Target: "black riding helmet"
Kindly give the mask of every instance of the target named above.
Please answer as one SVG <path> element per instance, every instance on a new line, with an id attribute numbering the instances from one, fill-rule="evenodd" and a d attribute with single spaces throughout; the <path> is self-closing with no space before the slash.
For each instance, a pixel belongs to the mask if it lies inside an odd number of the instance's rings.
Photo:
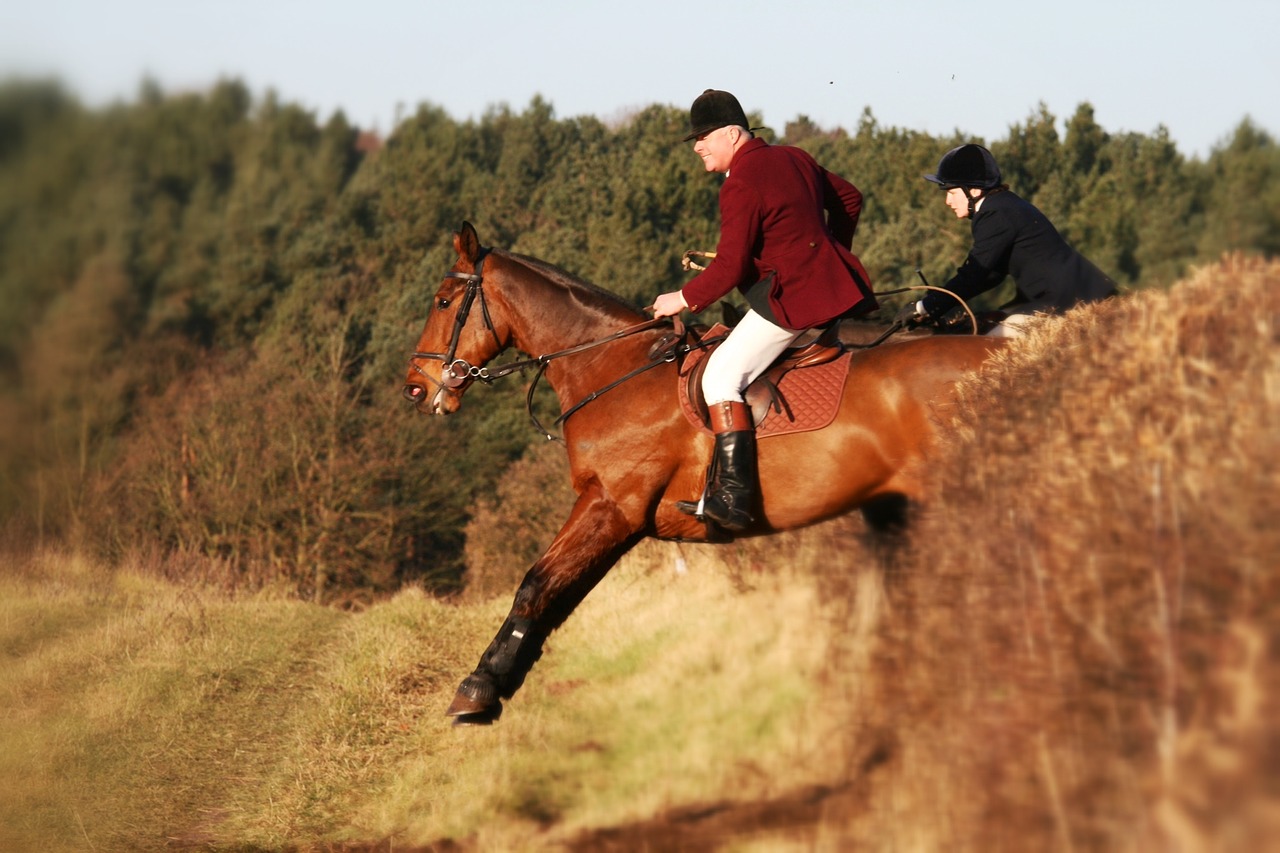
<path id="1" fill-rule="evenodd" d="M 725 126 L 739 126 L 748 129 L 748 120 L 737 98 L 727 91 L 707 89 L 693 102 L 690 111 L 690 132 L 681 140 L 686 142 Z"/>
<path id="2" fill-rule="evenodd" d="M 954 148 L 943 155 L 935 173 L 923 175 L 925 179 L 939 185 L 943 190 L 963 186 L 969 199 L 969 216 L 973 216 L 976 202 L 989 192 L 1002 186 L 1001 174 L 993 156 L 987 148 L 976 144 L 966 144 Z M 968 193 L 969 188 L 981 191 L 975 196 Z"/>
<path id="3" fill-rule="evenodd" d="M 924 178 L 945 188 L 956 187 L 964 187 L 980 189 L 993 189 L 1001 184 L 1001 174 L 994 158 L 990 151 L 984 147 L 976 144 L 965 144 L 952 149 L 941 158 L 936 173 L 926 174 Z"/>

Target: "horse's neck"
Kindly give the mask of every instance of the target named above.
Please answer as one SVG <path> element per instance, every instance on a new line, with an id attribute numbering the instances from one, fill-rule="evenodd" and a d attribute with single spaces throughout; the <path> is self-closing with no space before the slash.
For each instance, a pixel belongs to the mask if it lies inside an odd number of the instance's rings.
<path id="1" fill-rule="evenodd" d="M 581 345 L 599 341 L 628 327 L 643 322 L 645 317 L 602 295 L 573 282 L 552 280 L 533 270 L 522 270 L 520 274 L 528 277 L 520 287 L 508 291 L 513 346 L 523 352 L 535 357 L 558 353 Z M 599 381 L 597 369 L 585 369 L 603 359 L 606 363 L 618 352 L 615 344 L 606 345 L 552 360 L 547 365 L 547 379 L 563 400 L 592 390 Z"/>
<path id="2" fill-rule="evenodd" d="M 526 277 L 519 288 L 511 288 L 505 291 L 512 331 L 512 344 L 521 351 L 536 356 L 556 352 L 600 339 L 644 320 L 644 316 L 612 301 L 608 297 L 570 281 L 554 281 L 533 270 L 525 270 L 520 273 Z"/>
<path id="3" fill-rule="evenodd" d="M 528 317 L 526 321 L 512 327 L 513 345 L 518 349 L 533 356 L 540 356 L 568 349 L 604 338 L 637 321 L 621 320 L 604 316 L 589 316 L 566 309 L 561 313 L 554 313 Z"/>

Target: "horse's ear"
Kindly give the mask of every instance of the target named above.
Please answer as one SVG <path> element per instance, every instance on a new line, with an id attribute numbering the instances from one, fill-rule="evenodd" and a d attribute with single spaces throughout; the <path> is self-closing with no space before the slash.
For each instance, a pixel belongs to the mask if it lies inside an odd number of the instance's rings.
<path id="1" fill-rule="evenodd" d="M 463 221 L 460 230 L 454 233 L 454 248 L 460 258 L 474 264 L 480 253 L 480 244 L 478 236 L 473 226 L 467 221 Z"/>

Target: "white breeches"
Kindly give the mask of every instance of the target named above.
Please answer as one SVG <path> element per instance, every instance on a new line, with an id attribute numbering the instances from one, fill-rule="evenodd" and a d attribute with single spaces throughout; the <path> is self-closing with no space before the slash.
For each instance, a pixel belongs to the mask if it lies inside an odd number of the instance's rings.
<path id="1" fill-rule="evenodd" d="M 768 321 L 753 310 L 748 312 L 710 356 L 701 383 L 703 394 L 708 405 L 726 401 L 742 402 L 744 389 L 771 365 L 774 360 L 804 332 L 780 327 Z"/>
<path id="2" fill-rule="evenodd" d="M 1024 328 L 1027 323 L 1042 315 L 1021 313 L 1008 315 L 1001 322 L 986 333 L 987 337 L 1016 338 L 1024 334 Z"/>

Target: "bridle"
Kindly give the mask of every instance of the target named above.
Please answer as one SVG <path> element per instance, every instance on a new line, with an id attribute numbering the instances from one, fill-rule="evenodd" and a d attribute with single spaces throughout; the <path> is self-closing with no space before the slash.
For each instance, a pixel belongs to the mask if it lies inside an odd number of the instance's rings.
<path id="1" fill-rule="evenodd" d="M 563 440 L 546 430 L 533 411 L 534 392 L 538 382 L 550 361 L 584 351 L 660 325 L 674 325 L 671 318 L 653 319 L 628 327 L 618 332 L 562 350 L 505 364 L 491 370 L 487 366 L 478 367 L 456 356 L 461 335 L 474 304 L 478 298 L 485 328 L 489 331 L 499 352 L 504 348 L 489 313 L 483 290 L 483 267 L 490 250 L 482 247 L 474 265 L 474 273 L 448 272 L 443 277 L 466 281 L 466 289 L 454 321 L 448 348 L 444 353 L 426 352 L 412 352 L 409 361 L 412 370 L 438 388 L 455 390 L 476 379 L 490 385 L 494 380 L 531 367 L 537 367 L 537 372 L 526 394 L 527 410 L 536 428 L 549 440 Z M 558 426 L 572 414 L 607 391 L 644 372 L 676 358 L 675 341 L 670 341 L 660 354 L 638 368 L 591 394 L 562 413 L 553 424 Z M 442 376 L 438 381 L 418 365 L 418 359 L 442 361 Z M 683 324 L 675 320 L 676 334 L 680 340 L 684 337 Z"/>
<path id="2" fill-rule="evenodd" d="M 448 348 L 444 353 L 424 352 L 413 352 L 410 357 L 410 365 L 413 370 L 438 388 L 454 390 L 471 381 L 478 380 L 488 383 L 523 366 L 508 365 L 491 372 L 486 367 L 477 367 L 456 356 L 461 336 L 475 301 L 479 299 L 481 314 L 486 329 L 491 334 L 498 349 L 503 348 L 491 319 L 483 291 L 483 268 L 489 249 L 482 248 L 476 260 L 473 274 L 454 271 L 445 273 L 444 278 L 466 281 L 466 289 L 455 317 Z M 437 360 L 442 362 L 441 380 L 437 380 L 416 364 L 419 359 Z"/>

